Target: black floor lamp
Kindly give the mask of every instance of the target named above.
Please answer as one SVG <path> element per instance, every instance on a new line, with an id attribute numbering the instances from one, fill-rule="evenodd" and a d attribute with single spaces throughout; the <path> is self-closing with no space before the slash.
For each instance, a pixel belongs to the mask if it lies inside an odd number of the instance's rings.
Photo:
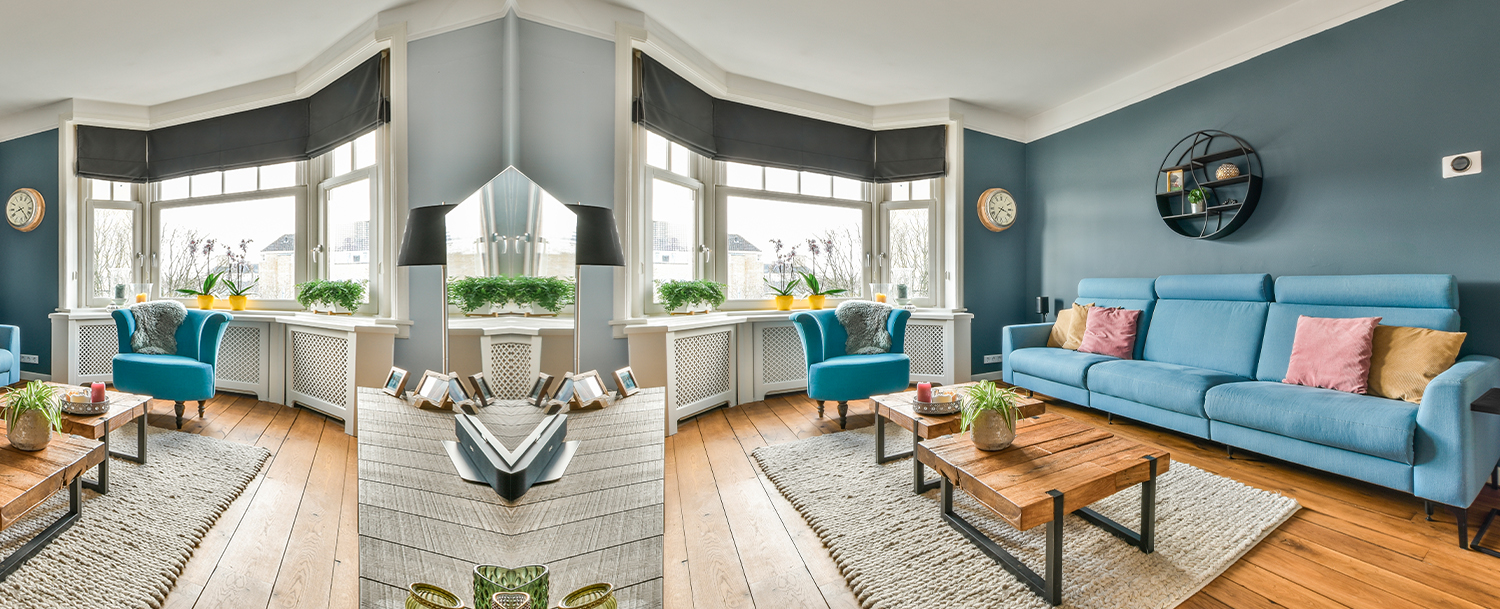
<path id="1" fill-rule="evenodd" d="M 626 266 L 612 210 L 608 208 L 576 204 L 565 204 L 577 216 L 575 258 L 575 279 L 577 287 L 575 291 L 574 334 L 574 374 L 582 372 L 581 354 L 582 283 L 581 266 Z"/>
<path id="2" fill-rule="evenodd" d="M 441 295 L 441 366 L 439 373 L 448 374 L 448 325 L 449 321 L 446 271 L 447 249 L 446 215 L 455 208 L 458 204 L 444 204 L 413 208 L 409 211 L 398 259 L 398 266 L 439 266 L 442 277 L 443 287 Z"/>

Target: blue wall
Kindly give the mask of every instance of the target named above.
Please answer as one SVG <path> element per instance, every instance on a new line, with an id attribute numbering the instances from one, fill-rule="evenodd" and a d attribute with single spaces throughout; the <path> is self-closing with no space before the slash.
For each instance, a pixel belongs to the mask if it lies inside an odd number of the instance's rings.
<path id="1" fill-rule="evenodd" d="M 415 207 L 463 200 L 512 164 L 560 201 L 612 207 L 614 176 L 614 43 L 522 19 L 511 13 L 507 17 L 409 43 L 409 203 Z M 609 323 L 612 313 L 613 270 L 585 267 L 581 289 L 584 298 L 583 369 L 614 370 L 629 364 L 625 340 L 613 338 Z M 442 279 L 435 268 L 410 269 L 410 309 L 413 322 L 410 339 L 396 341 L 396 365 L 413 370 L 436 368 L 439 352 L 436 332 Z"/>
<path id="2" fill-rule="evenodd" d="M 1001 353 L 1000 334 L 1005 325 L 1034 322 L 1040 319 L 1027 314 L 1035 309 L 1028 305 L 1027 274 L 1027 235 L 1025 231 L 1028 195 L 1025 186 L 1025 144 L 969 130 L 964 130 L 964 191 L 961 199 L 964 236 L 964 303 L 974 315 L 971 330 L 972 371 L 976 374 L 1001 370 L 999 364 L 983 365 L 983 355 Z M 976 204 L 981 193 L 996 186 L 1010 191 L 1020 206 L 1017 224 L 1010 229 L 997 233 L 985 229 L 978 218 Z"/>
<path id="3" fill-rule="evenodd" d="M 15 325 L 21 329 L 22 353 L 38 355 L 39 364 L 23 364 L 22 369 L 28 372 L 51 374 L 51 329 L 49 315 L 57 309 L 58 279 L 58 232 L 57 215 L 60 204 L 58 200 L 58 131 L 50 130 L 45 132 L 0 143 L 0 197 L 6 198 L 19 187 L 32 188 L 41 193 L 46 205 L 43 223 L 31 232 L 22 233 L 0 224 L 0 262 L 3 266 L 4 289 L 0 291 L 0 324 Z"/>
<path id="4" fill-rule="evenodd" d="M 1022 223 L 1030 213 L 1032 262 L 1040 276 L 1030 291 L 1071 300 L 1081 277 L 1151 277 L 1177 273 L 1267 272 L 1273 274 L 1443 273 L 1457 275 L 1470 350 L 1500 356 L 1500 265 L 1496 265 L 1500 223 L 1500 82 L 1493 67 L 1500 64 L 1500 3 L 1408 0 L 1025 146 L 1027 198 L 1021 201 Z M 1174 235 L 1159 218 L 1152 197 L 1160 160 L 1178 139 L 1199 129 L 1221 129 L 1246 139 L 1257 148 L 1265 165 L 1266 185 L 1258 210 L 1236 234 L 1219 241 L 1196 241 Z M 1443 180 L 1440 176 L 1440 157 L 1484 148 L 1492 164 L 1482 175 Z M 1008 264 L 987 274 L 998 279 L 1013 271 Z M 980 309 L 980 299 L 969 297 L 970 309 Z M 980 283 L 971 272 L 968 287 Z"/>

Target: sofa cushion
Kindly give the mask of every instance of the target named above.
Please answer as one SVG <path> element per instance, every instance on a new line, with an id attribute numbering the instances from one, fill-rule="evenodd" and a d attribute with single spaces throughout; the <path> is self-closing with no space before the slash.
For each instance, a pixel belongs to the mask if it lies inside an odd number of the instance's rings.
<path id="1" fill-rule="evenodd" d="M 1111 361 L 1116 359 L 1108 356 L 1074 351 L 1056 348 L 1025 348 L 1011 352 L 1013 371 L 1079 388 L 1086 388 L 1085 380 L 1087 372 L 1090 367 L 1101 362 Z"/>
<path id="2" fill-rule="evenodd" d="M 1380 317 L 1350 318 L 1320 318 L 1300 316 L 1298 322 L 1286 378 L 1282 380 L 1287 383 L 1324 388 L 1360 394 L 1367 394 L 1374 332 L 1380 321 Z"/>
<path id="3" fill-rule="evenodd" d="M 214 397 L 215 367 L 192 358 L 179 355 L 153 355 L 133 353 L 123 353 L 113 356 L 113 383 L 118 391 L 147 395 L 158 399 L 178 401 L 204 400 Z"/>
<path id="4" fill-rule="evenodd" d="M 865 399 L 871 396 L 907 390 L 910 378 L 910 357 L 903 352 L 865 355 L 845 355 L 833 357 L 809 367 L 808 374 L 810 397 L 817 400 L 848 400 Z"/>
<path id="5" fill-rule="evenodd" d="M 1373 336 L 1368 393 L 1375 396 L 1401 400 L 1420 404 L 1427 385 L 1440 374 L 1454 365 L 1467 334 L 1462 332 L 1445 332 L 1421 328 L 1377 326 Z"/>
<path id="6" fill-rule="evenodd" d="M 1204 417 L 1204 399 L 1209 389 L 1222 384 L 1249 381 L 1247 378 L 1212 370 L 1151 361 L 1116 360 L 1100 363 L 1090 368 L 1087 379 L 1089 390 L 1115 397 L 1198 417 Z"/>
<path id="7" fill-rule="evenodd" d="M 1153 279 L 1123 278 L 1086 278 L 1079 281 L 1077 303 L 1091 303 L 1101 307 L 1118 307 L 1142 311 L 1142 315 L 1137 327 L 1137 337 L 1145 336 L 1156 301 Z M 1133 359 L 1142 359 L 1142 349 L 1145 342 L 1137 339 Z"/>
<path id="8" fill-rule="evenodd" d="M 1143 315 L 1141 311 L 1122 308 L 1112 308 L 1094 307 L 1089 310 L 1087 328 L 1077 350 L 1083 352 L 1100 354 L 1125 359 L 1133 359 L 1134 347 L 1137 340 L 1139 319 Z"/>
<path id="9" fill-rule="evenodd" d="M 1417 406 L 1403 401 L 1275 382 L 1246 382 L 1220 385 L 1208 390 L 1204 410 L 1210 419 L 1274 434 L 1408 464 L 1413 464 L 1414 438 Z"/>
<path id="10" fill-rule="evenodd" d="M 1069 309 L 1063 310 L 1058 313 L 1048 338 L 1047 347 L 1077 350 L 1085 332 L 1089 310 L 1093 307 L 1093 303 L 1085 304 L 1074 303 Z"/>

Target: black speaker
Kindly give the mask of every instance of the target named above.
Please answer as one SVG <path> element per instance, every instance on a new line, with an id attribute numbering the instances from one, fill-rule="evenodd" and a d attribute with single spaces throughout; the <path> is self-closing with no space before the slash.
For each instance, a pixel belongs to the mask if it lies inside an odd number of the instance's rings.
<path id="1" fill-rule="evenodd" d="M 1050 297 L 1046 296 L 1039 296 L 1036 300 L 1036 314 L 1045 316 L 1050 313 L 1051 301 Z"/>

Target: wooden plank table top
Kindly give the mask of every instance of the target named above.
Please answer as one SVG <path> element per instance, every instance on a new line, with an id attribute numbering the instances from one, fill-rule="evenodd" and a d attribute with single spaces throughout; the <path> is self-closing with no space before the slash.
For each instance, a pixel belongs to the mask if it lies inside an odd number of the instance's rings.
<path id="1" fill-rule="evenodd" d="M 147 412 L 150 397 L 114 391 L 105 391 L 111 402 L 109 410 L 104 413 L 96 415 L 77 415 L 62 413 L 62 432 L 87 438 L 97 440 L 119 429 Z M 47 385 L 63 389 L 79 389 L 80 387 L 47 381 Z M 0 407 L 8 401 L 9 393 L 0 397 Z"/>
<path id="2" fill-rule="evenodd" d="M 27 512 L 57 492 L 66 488 L 70 482 L 106 459 L 104 444 L 94 440 L 54 432 L 47 447 L 39 451 L 23 451 L 10 446 L 4 421 L 0 418 L 0 531 L 9 527 L 25 516 Z"/>
<path id="3" fill-rule="evenodd" d="M 1051 521 L 1053 517 L 1052 498 L 1046 491 L 1057 490 L 1065 493 L 1064 510 L 1069 513 L 1150 478 L 1148 455 L 1156 457 L 1158 476 L 1169 470 L 1170 456 L 1166 450 L 1116 436 L 1100 428 L 1052 413 L 1018 421 L 1015 442 L 1001 451 L 982 451 L 974 446 L 967 435 L 953 435 L 917 445 L 917 458 L 989 508 L 1018 530 L 1026 530 Z"/>
<path id="4" fill-rule="evenodd" d="M 505 500 L 487 486 L 460 480 L 441 441 L 456 439 L 453 412 L 418 409 L 375 389 L 360 389 L 358 414 L 360 607 L 375 609 L 403 609 L 408 584 L 425 581 L 448 589 L 470 604 L 473 591 L 472 570 L 477 563 L 510 566 L 546 564 L 549 568 L 551 606 L 571 590 L 600 581 L 614 584 L 620 608 L 662 607 L 664 503 L 664 392 L 648 389 L 604 409 L 569 413 L 567 439 L 581 442 L 562 480 L 535 486 L 515 502 Z M 509 443 L 528 425 L 542 418 L 541 411 L 520 401 L 505 401 L 482 410 L 477 416 Z"/>
<path id="5" fill-rule="evenodd" d="M 961 414 L 957 413 L 944 415 L 920 414 L 916 413 L 912 405 L 916 394 L 915 390 L 872 397 L 877 406 L 877 415 L 887 419 L 925 440 L 960 433 Z M 1023 397 L 1017 402 L 1023 418 L 1037 416 L 1046 412 L 1045 403 L 1034 398 Z M 963 383 L 950 387 L 966 387 L 975 383 Z"/>

